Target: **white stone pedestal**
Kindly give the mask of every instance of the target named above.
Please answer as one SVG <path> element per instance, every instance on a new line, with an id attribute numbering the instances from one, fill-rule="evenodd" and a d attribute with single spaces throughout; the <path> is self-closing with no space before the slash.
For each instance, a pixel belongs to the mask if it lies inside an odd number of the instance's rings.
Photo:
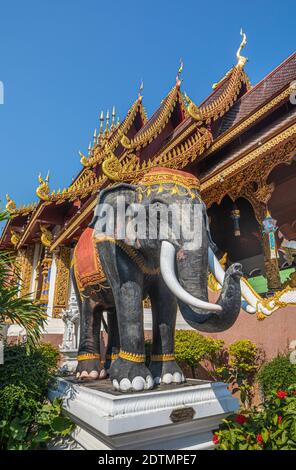
<path id="1" fill-rule="evenodd" d="M 125 394 L 111 391 L 111 383 L 107 380 L 93 382 L 85 385 L 81 385 L 69 380 L 59 378 L 55 387 L 50 391 L 50 400 L 57 396 L 63 398 L 63 407 L 75 422 L 77 426 L 72 436 L 78 448 L 90 450 L 106 450 L 110 449 L 119 450 L 138 450 L 209 449 L 213 448 L 212 439 L 212 430 L 216 429 L 223 418 L 238 409 L 239 404 L 237 399 L 233 397 L 227 389 L 227 385 L 219 382 L 208 382 L 197 380 L 189 380 L 186 385 L 178 386 L 161 386 L 152 391 Z"/>

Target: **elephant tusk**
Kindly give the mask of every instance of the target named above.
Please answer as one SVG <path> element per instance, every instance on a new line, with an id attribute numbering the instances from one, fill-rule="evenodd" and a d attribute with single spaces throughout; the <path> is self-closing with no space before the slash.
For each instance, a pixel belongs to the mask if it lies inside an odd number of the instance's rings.
<path id="1" fill-rule="evenodd" d="M 219 262 L 213 251 L 209 245 L 208 250 L 208 258 L 210 271 L 212 272 L 218 282 L 222 286 L 224 282 L 225 272 Z M 256 305 L 254 305 L 254 300 L 252 297 L 252 293 L 250 293 L 249 289 L 245 283 L 241 279 L 240 283 L 242 295 L 242 308 L 248 312 L 252 314 L 256 312 Z"/>
<path id="2" fill-rule="evenodd" d="M 216 312 L 222 312 L 222 306 L 218 305 L 207 302 L 194 297 L 190 293 L 186 292 L 180 284 L 176 276 L 175 271 L 175 247 L 170 243 L 166 241 L 162 241 L 161 247 L 160 258 L 160 268 L 163 279 L 167 286 L 176 297 L 180 300 L 186 304 L 196 308 L 209 311 Z"/>

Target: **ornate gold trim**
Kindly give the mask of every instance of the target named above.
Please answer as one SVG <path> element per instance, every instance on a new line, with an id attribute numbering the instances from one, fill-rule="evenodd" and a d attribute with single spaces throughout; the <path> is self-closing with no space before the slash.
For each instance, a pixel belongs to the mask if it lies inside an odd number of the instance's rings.
<path id="1" fill-rule="evenodd" d="M 75 230 L 76 230 L 79 224 L 94 208 L 97 203 L 97 198 L 94 198 L 87 206 L 84 210 L 84 211 L 79 214 L 69 225 L 56 239 L 52 244 L 50 248 L 50 251 L 52 251 L 58 247 L 63 240 L 67 237 Z"/>
<path id="2" fill-rule="evenodd" d="M 205 191 L 216 184 L 221 184 L 221 173 L 223 173 L 223 178 L 225 179 L 231 175 L 240 171 L 247 165 L 254 161 L 263 154 L 267 152 L 274 147 L 280 144 L 295 134 L 296 134 L 296 124 L 293 124 L 282 132 L 275 136 L 259 147 L 250 152 L 243 157 L 238 159 L 232 164 L 225 168 L 220 168 L 219 173 L 213 176 L 201 183 L 201 192 Z"/>
<path id="3" fill-rule="evenodd" d="M 151 361 L 156 362 L 161 362 L 174 361 L 175 359 L 175 355 L 173 354 L 159 354 L 157 355 L 151 355 Z"/>
<path id="4" fill-rule="evenodd" d="M 286 98 L 290 96 L 291 92 L 290 86 L 265 105 L 252 114 L 240 124 L 238 124 L 233 128 L 232 126 L 231 130 L 223 134 L 219 138 L 215 140 L 211 146 L 202 156 L 205 157 L 212 153 L 221 147 L 229 141 L 238 134 L 244 130 L 253 123 Z"/>
<path id="5" fill-rule="evenodd" d="M 70 247 L 65 246 L 61 246 L 57 261 L 57 269 L 56 273 L 55 286 L 53 306 L 53 316 L 58 317 L 63 309 L 67 308 L 69 291 L 70 275 L 71 249 Z"/>
<path id="6" fill-rule="evenodd" d="M 116 360 L 119 356 L 119 353 L 115 354 L 110 354 L 112 355 L 108 354 L 106 356 L 106 360 L 110 360 L 112 361 Z"/>
<path id="7" fill-rule="evenodd" d="M 98 237 L 94 237 L 95 242 L 99 243 L 104 242 L 109 242 L 115 244 L 121 248 L 137 266 L 144 274 L 149 275 L 156 275 L 160 274 L 160 267 L 154 268 L 150 268 L 152 267 L 147 266 L 146 261 L 142 255 L 142 254 L 132 247 L 128 245 L 121 240 L 117 240 L 112 237 L 108 236 L 102 236 Z"/>
<path id="8" fill-rule="evenodd" d="M 145 355 L 133 353 L 127 352 L 123 350 L 120 350 L 119 355 L 120 358 L 131 361 L 132 362 L 141 363 L 145 362 Z"/>
<path id="9" fill-rule="evenodd" d="M 22 279 L 21 288 L 21 295 L 26 295 L 30 293 L 31 280 L 32 276 L 33 268 L 33 263 L 35 246 L 33 245 L 29 245 L 25 250 L 21 262 L 21 281 Z"/>
<path id="10" fill-rule="evenodd" d="M 81 354 L 77 356 L 77 361 L 81 361 L 93 359 L 98 359 L 99 361 L 101 360 L 101 356 L 100 354 L 90 353 L 84 353 L 86 354 Z"/>

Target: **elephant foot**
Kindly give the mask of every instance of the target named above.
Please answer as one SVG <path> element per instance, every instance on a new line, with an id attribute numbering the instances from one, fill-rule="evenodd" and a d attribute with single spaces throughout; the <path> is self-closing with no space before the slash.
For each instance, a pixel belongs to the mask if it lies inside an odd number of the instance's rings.
<path id="1" fill-rule="evenodd" d="M 173 359 L 172 361 L 152 361 L 149 366 L 149 368 L 153 377 L 154 382 L 156 385 L 160 384 L 166 384 L 168 385 L 172 383 L 177 384 L 182 383 L 186 381 L 183 373 L 181 369 Z"/>
<path id="2" fill-rule="evenodd" d="M 105 369 L 102 369 L 102 367 L 99 359 L 87 359 L 79 361 L 76 370 L 76 378 L 80 380 L 92 380 L 103 379 L 107 377 L 107 373 Z"/>
<path id="3" fill-rule="evenodd" d="M 135 391 L 139 392 L 145 390 L 152 389 L 154 384 L 152 376 L 149 370 L 144 363 L 139 363 L 120 358 L 117 358 L 112 364 L 110 368 L 109 373 L 114 389 L 124 392 Z"/>

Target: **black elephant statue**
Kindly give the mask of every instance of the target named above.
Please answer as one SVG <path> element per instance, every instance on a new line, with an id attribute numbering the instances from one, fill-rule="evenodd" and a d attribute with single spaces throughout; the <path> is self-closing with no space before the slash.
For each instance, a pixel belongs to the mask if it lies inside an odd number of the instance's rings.
<path id="1" fill-rule="evenodd" d="M 81 326 L 77 373 L 78 378 L 96 379 L 106 377 L 108 371 L 114 387 L 122 392 L 148 390 L 160 382 L 166 384 L 184 382 L 185 378 L 174 357 L 174 338 L 177 308 L 191 327 L 203 332 L 219 332 L 231 327 L 239 314 L 241 303 L 240 279 L 242 275 L 240 264 L 232 264 L 225 273 L 219 271 L 223 284 L 220 296 L 216 304 L 209 303 L 207 287 L 208 267 L 213 271 L 217 262 L 214 254 L 205 205 L 201 199 L 198 179 L 186 172 L 161 168 L 148 172 L 137 185 L 117 184 L 101 191 L 91 224 L 80 237 L 75 249 L 71 272 L 81 314 Z M 153 323 L 153 336 L 151 360 L 148 368 L 145 363 L 145 347 L 143 317 L 143 301 L 148 295 L 150 299 Z M 178 224 L 178 234 L 172 219 L 167 220 L 167 228 L 163 229 L 160 214 L 168 212 L 168 208 L 174 207 L 176 212 L 186 206 L 190 217 Z M 101 366 L 100 347 L 100 331 L 103 312 L 107 312 L 108 328 L 108 340 L 105 364 Z M 141 227 L 133 231 L 122 227 L 133 220 L 128 209 L 132 204 L 142 211 Z M 187 233 L 193 221 L 195 239 L 188 242 Z M 118 219 L 119 201 L 124 201 L 124 216 Z M 151 213 L 158 215 L 151 222 Z"/>

